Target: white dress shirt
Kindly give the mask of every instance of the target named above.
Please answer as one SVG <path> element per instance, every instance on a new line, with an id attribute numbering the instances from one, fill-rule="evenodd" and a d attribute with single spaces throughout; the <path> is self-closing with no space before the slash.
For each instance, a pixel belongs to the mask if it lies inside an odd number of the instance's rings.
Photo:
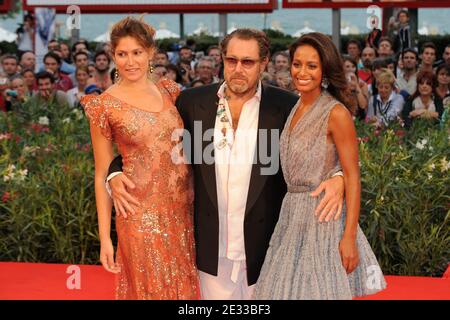
<path id="1" fill-rule="evenodd" d="M 251 174 L 257 142 L 259 107 L 261 96 L 261 82 L 259 85 L 254 97 L 247 101 L 242 108 L 236 133 L 232 128 L 232 119 L 227 101 L 224 97 L 225 83 L 218 90 L 219 101 L 224 105 L 231 127 L 227 129 L 226 138 L 228 143 L 224 148 L 219 147 L 221 141 L 224 137 L 222 130 L 224 125 L 217 116 L 214 131 L 215 168 L 219 217 L 219 258 L 224 258 L 234 261 L 233 270 L 231 277 L 234 282 L 237 278 L 241 263 L 245 262 L 244 219 Z"/>

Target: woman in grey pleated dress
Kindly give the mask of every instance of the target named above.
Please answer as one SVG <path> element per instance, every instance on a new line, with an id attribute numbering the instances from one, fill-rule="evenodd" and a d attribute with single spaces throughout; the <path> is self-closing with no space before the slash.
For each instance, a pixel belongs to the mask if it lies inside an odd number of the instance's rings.
<path id="1" fill-rule="evenodd" d="M 329 38 L 319 33 L 310 33 L 299 38 L 290 48 L 291 60 L 291 74 L 295 85 L 300 94 L 300 99 L 288 118 L 280 140 L 281 163 L 288 190 L 283 202 L 278 222 L 272 237 L 255 291 L 255 299 L 344 299 L 376 293 L 386 287 L 386 283 L 376 258 L 358 223 L 360 204 L 360 182 L 358 160 L 358 148 L 355 129 L 351 115 L 345 107 L 347 83 L 338 51 Z M 320 222 L 314 211 L 322 197 L 313 197 L 309 194 L 322 182 L 342 167 L 346 194 L 345 204 L 342 216 L 336 220 Z"/>

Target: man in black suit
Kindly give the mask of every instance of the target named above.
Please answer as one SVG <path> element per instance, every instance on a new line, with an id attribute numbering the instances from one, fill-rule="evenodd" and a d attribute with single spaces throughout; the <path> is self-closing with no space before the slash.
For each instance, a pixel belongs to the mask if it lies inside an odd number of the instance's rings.
<path id="1" fill-rule="evenodd" d="M 250 299 L 259 275 L 272 234 L 277 221 L 283 198 L 287 189 L 279 163 L 279 137 L 291 110 L 298 99 L 296 95 L 278 88 L 262 85 L 259 79 L 269 60 L 269 41 L 263 32 L 250 29 L 238 29 L 224 38 L 221 47 L 224 63 L 224 74 L 225 82 L 183 91 L 175 103 L 191 139 L 184 139 L 184 151 L 190 158 L 194 173 L 194 221 L 198 268 L 203 299 Z M 134 184 L 123 174 L 117 174 L 121 169 L 121 159 L 117 158 L 111 163 L 109 180 L 117 213 L 125 215 L 133 211 L 133 200 L 126 190 Z M 336 177 L 322 183 L 315 192 L 316 196 L 325 190 L 325 196 L 318 209 L 325 216 L 340 214 L 343 198 L 344 185 L 342 177 Z M 250 161 L 239 162 L 245 153 L 257 156 Z M 225 162 L 217 161 L 220 156 Z"/>

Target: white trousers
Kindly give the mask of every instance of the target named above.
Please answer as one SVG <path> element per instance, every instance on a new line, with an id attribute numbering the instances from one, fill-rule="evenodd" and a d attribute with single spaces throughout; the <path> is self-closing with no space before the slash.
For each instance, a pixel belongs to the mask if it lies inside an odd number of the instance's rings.
<path id="1" fill-rule="evenodd" d="M 206 300 L 250 300 L 252 296 L 256 285 L 248 286 L 247 279 L 247 273 L 245 261 L 233 261 L 226 258 L 219 258 L 218 267 L 218 275 L 216 276 L 200 271 L 199 274 L 201 293 L 201 299 Z"/>

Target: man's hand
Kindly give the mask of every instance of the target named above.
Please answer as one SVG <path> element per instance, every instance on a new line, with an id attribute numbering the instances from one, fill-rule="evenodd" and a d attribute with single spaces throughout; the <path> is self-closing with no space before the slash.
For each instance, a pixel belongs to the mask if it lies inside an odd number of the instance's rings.
<path id="1" fill-rule="evenodd" d="M 325 194 L 315 211 L 315 217 L 320 213 L 319 222 L 321 222 L 325 219 L 326 222 L 330 221 L 334 215 L 335 220 L 339 219 L 342 213 L 344 194 L 344 179 L 340 176 L 336 176 L 321 183 L 318 188 L 311 193 L 311 196 L 316 197 L 320 195 L 325 190 Z"/>
<path id="2" fill-rule="evenodd" d="M 133 189 L 136 187 L 131 180 L 127 178 L 125 174 L 121 173 L 113 177 L 109 182 L 111 188 L 113 201 L 117 216 L 119 216 L 121 213 L 125 219 L 128 214 L 135 214 L 135 210 L 133 209 L 132 205 L 139 206 L 139 202 L 133 197 L 128 193 L 128 189 Z"/>

